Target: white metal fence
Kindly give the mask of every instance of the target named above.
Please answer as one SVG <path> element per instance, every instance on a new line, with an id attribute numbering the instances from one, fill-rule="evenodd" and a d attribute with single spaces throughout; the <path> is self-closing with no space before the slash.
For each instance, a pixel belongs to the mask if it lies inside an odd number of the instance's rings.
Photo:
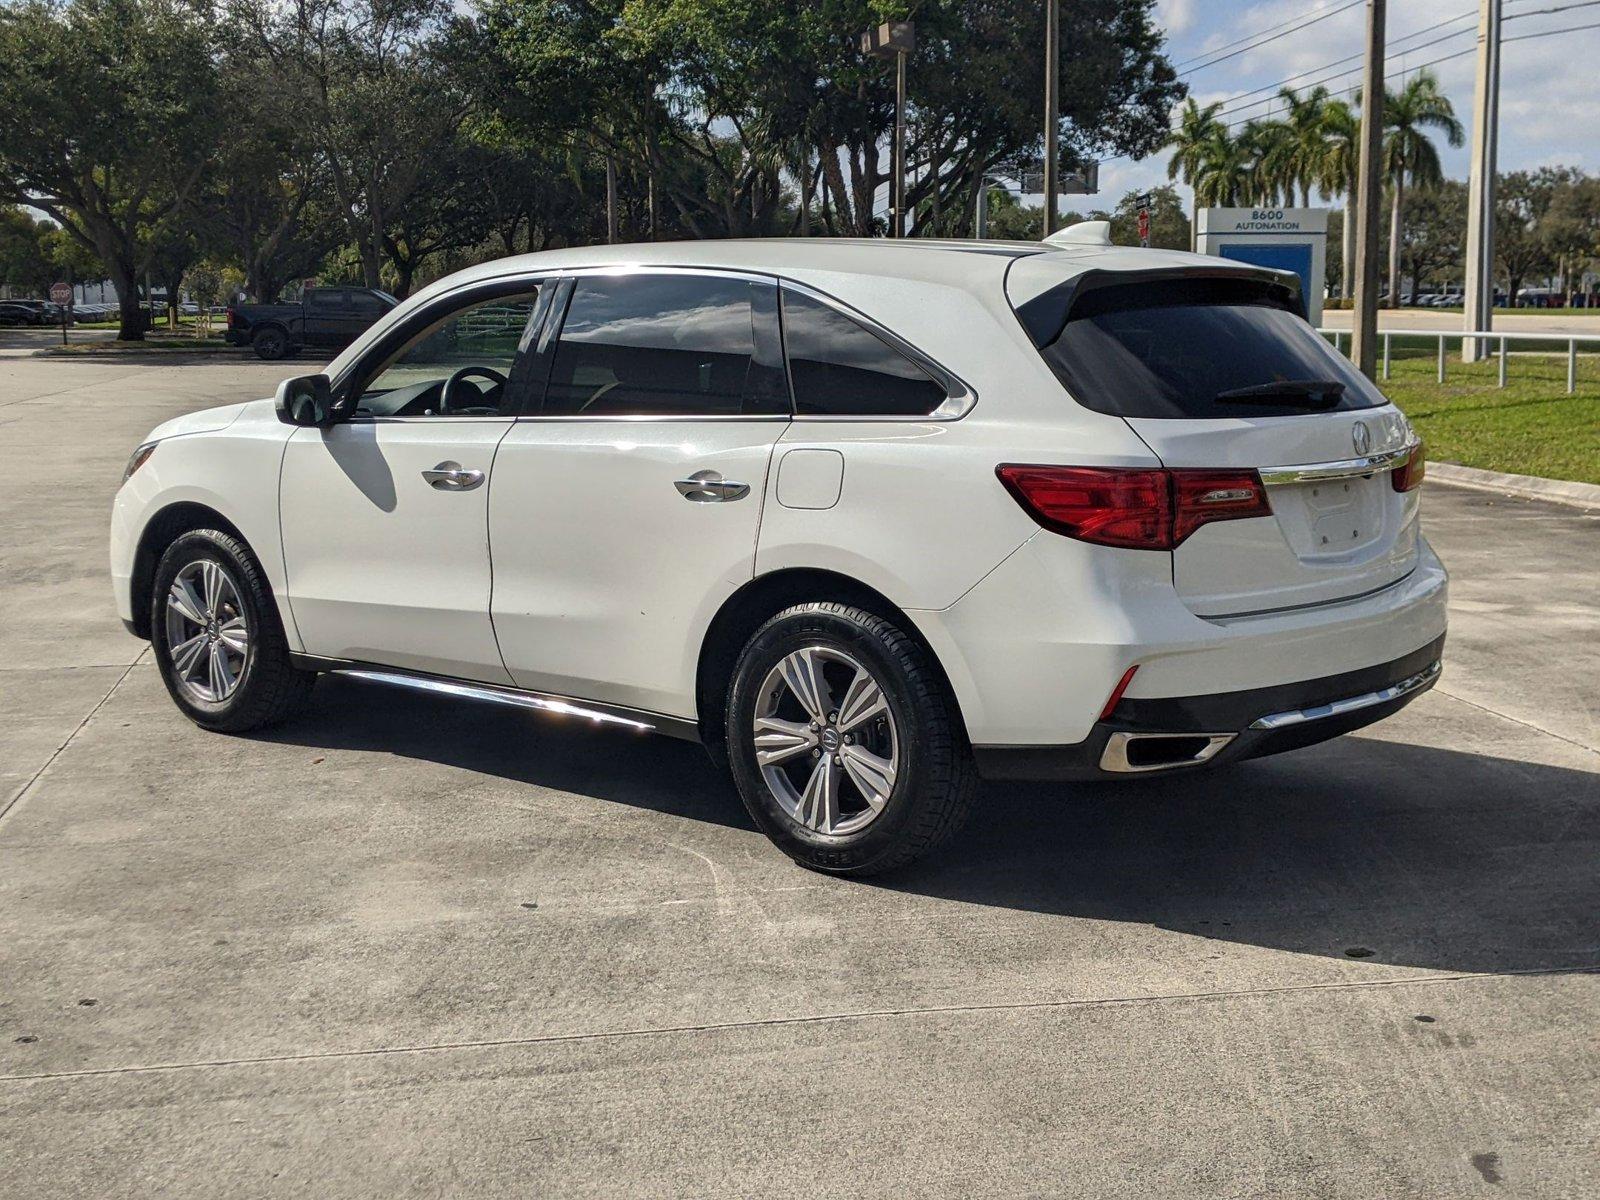
<path id="1" fill-rule="evenodd" d="M 1464 343 L 1469 340 L 1494 343 L 1493 352 L 1497 359 L 1497 386 L 1505 388 L 1508 376 L 1509 342 L 1547 343 L 1565 350 L 1566 366 L 1566 390 L 1569 395 L 1576 390 L 1578 356 L 1580 352 L 1600 354 L 1600 335 L 1570 335 L 1566 334 L 1500 331 L 1477 333 L 1437 330 L 1395 330 L 1379 330 L 1382 341 L 1381 376 L 1386 380 L 1390 378 L 1393 339 L 1436 340 L 1437 381 L 1442 384 L 1446 381 L 1447 361 L 1447 343 L 1452 340 Z M 1351 331 L 1320 328 L 1318 332 L 1331 339 L 1335 349 L 1343 352 Z"/>

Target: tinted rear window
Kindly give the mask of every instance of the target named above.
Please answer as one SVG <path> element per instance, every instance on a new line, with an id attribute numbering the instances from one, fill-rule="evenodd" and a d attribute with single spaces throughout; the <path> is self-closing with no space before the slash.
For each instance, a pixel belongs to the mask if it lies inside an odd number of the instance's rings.
<path id="1" fill-rule="evenodd" d="M 1074 301 L 1060 334 L 1040 351 L 1077 401 L 1092 410 L 1126 417 L 1159 419 L 1253 417 L 1372 408 L 1387 402 L 1380 392 L 1301 318 L 1260 285 L 1247 280 L 1190 279 L 1097 287 Z M 1333 380 L 1345 386 L 1337 402 L 1318 406 L 1258 400 L 1248 403 L 1218 399 L 1220 393 L 1288 380 Z"/>

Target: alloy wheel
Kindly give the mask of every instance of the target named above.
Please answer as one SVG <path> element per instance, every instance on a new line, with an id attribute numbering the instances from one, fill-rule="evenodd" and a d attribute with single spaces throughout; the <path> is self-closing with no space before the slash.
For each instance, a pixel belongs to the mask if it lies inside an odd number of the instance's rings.
<path id="1" fill-rule="evenodd" d="M 867 667 L 839 649 L 818 644 L 791 651 L 770 670 L 757 696 L 753 725 L 756 760 L 765 784 L 784 811 L 799 824 L 816 833 L 835 835 L 855 833 L 879 817 L 892 793 L 900 765 L 898 729 L 883 688 Z"/>
<path id="2" fill-rule="evenodd" d="M 193 699 L 214 704 L 226 701 L 238 687 L 251 653 L 251 633 L 236 585 L 223 566 L 209 559 L 197 559 L 178 570 L 167 595 L 166 620 L 167 645 L 173 674 L 182 689 Z"/>

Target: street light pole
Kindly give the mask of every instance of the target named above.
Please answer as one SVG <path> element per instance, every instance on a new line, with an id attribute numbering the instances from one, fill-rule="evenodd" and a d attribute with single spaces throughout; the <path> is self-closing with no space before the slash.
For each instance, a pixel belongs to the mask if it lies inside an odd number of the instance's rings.
<path id="1" fill-rule="evenodd" d="M 907 57 L 915 48 L 915 25 L 909 21 L 892 21 L 864 33 L 859 38 L 861 51 L 865 54 L 881 58 L 894 58 L 896 67 L 895 121 L 892 144 L 892 171 L 889 233 L 891 237 L 901 238 L 905 233 L 905 156 L 907 69 Z"/>
<path id="2" fill-rule="evenodd" d="M 1502 0 L 1480 0 L 1473 143 L 1469 187 L 1464 326 L 1466 332 L 1487 332 L 1492 328 L 1494 288 L 1494 241 L 1493 232 L 1499 98 Z M 1476 362 L 1488 354 L 1488 339 L 1463 339 L 1463 361 Z"/>
<path id="3" fill-rule="evenodd" d="M 1055 230 L 1058 216 L 1059 99 L 1060 19 L 1060 0 L 1046 0 L 1045 75 L 1045 115 L 1043 180 L 1045 194 L 1043 224 L 1043 235 L 1048 236 Z"/>
<path id="4" fill-rule="evenodd" d="M 1379 288 L 1378 240 L 1382 194 L 1380 157 L 1383 126 L 1384 70 L 1386 0 L 1367 0 L 1367 40 L 1362 89 L 1361 136 L 1359 154 L 1356 222 L 1354 315 L 1351 357 L 1358 369 L 1370 379 L 1375 377 L 1377 361 L 1377 308 Z"/>

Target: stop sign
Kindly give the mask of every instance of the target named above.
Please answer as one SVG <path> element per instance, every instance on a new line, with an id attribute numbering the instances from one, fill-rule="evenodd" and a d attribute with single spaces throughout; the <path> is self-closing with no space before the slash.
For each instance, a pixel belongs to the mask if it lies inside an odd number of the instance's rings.
<path id="1" fill-rule="evenodd" d="M 49 297 L 52 302 L 59 305 L 67 305 L 72 300 L 72 288 L 67 282 L 56 282 L 49 288 Z"/>

